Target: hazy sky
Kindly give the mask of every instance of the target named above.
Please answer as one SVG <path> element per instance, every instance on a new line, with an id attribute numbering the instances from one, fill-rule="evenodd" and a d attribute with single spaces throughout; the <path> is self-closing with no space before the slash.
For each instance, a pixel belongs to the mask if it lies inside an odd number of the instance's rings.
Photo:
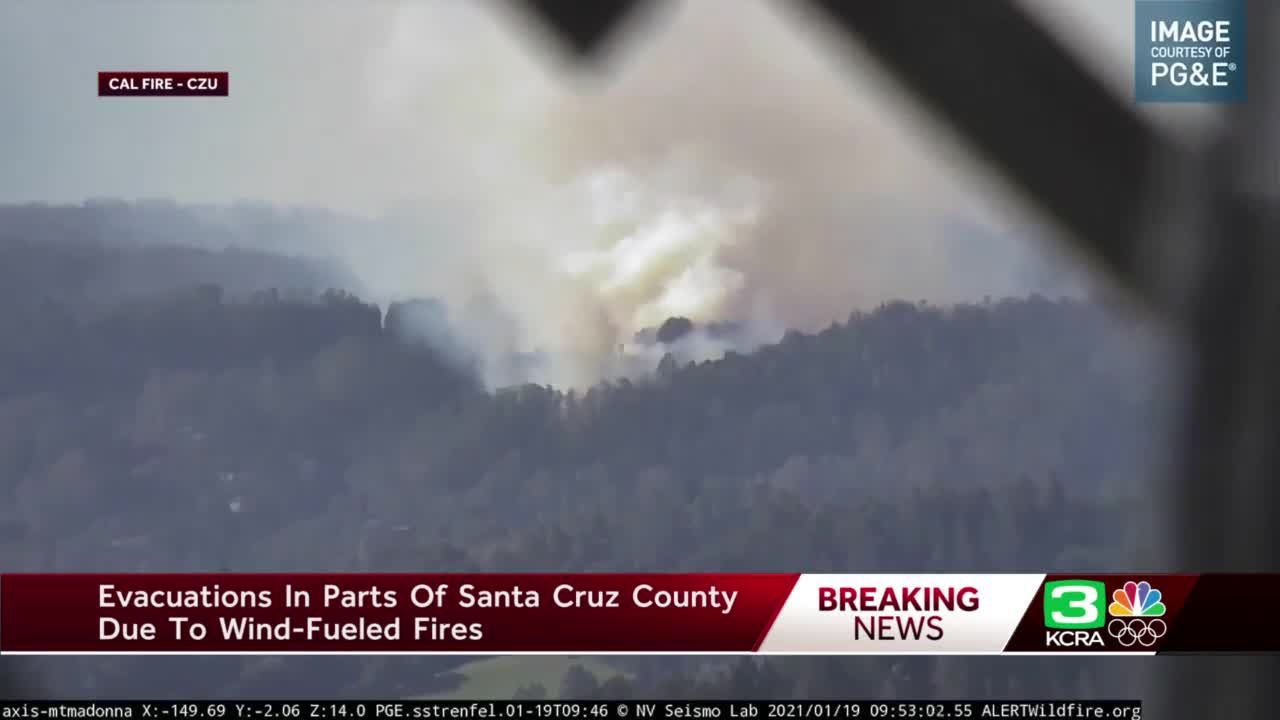
<path id="1" fill-rule="evenodd" d="M 785 0 L 692 0 L 679 3 L 599 81 L 588 83 L 485 0 L 350 1 L 8 0 L 0 5 L 0 201 L 78 202 L 88 197 L 171 197 L 181 201 L 218 202 L 247 199 L 377 214 L 395 206 L 414 218 L 396 237 L 358 239 L 322 249 L 346 259 L 376 301 L 426 293 L 502 315 L 518 336 L 501 342 L 523 346 L 559 343 L 588 358 L 667 316 L 750 318 L 761 327 L 818 328 L 858 307 L 897 297 L 943 301 L 1026 291 L 1044 231 L 915 113 L 856 52 L 834 51 L 788 14 Z M 1121 0 L 1026 0 L 1124 96 L 1132 91 L 1132 4 Z M 230 98 L 96 98 L 95 72 L 109 69 L 229 70 Z"/>
<path id="2" fill-rule="evenodd" d="M 392 194 L 387 186 L 408 184 L 421 169 L 390 166 L 380 147 L 368 147 L 371 95 L 419 96 L 425 107 L 412 120 L 431 125 L 470 100 L 485 105 L 463 111 L 492 112 L 494 122 L 520 121 L 520 97 L 480 98 L 485 93 L 517 94 L 538 75 L 558 73 L 554 60 L 541 54 L 514 58 L 539 47 L 516 32 L 503 33 L 446 0 L 411 2 L 257 2 L 230 0 L 8 0 L 0 6 L 0 84 L 7 109 L 0 117 L 5 162 L 0 163 L 0 201 L 45 200 L 77 201 L 91 195 L 169 195 L 184 199 L 217 200 L 240 197 L 362 206 L 383 204 Z M 1023 0 L 1064 31 L 1062 35 L 1099 69 L 1109 67 L 1117 88 L 1127 93 L 1131 81 L 1132 3 L 1118 0 Z M 93 73 L 108 69 L 228 69 L 233 76 L 233 97 L 225 100 L 97 99 Z M 662 30 L 681 62 L 680 80 L 719 92 L 718 86 L 750 81 L 730 64 L 700 67 L 699 58 L 723 44 L 752 45 L 752 36 L 727 40 L 711 22 L 699 24 L 687 11 Z M 343 163 L 378 166 L 378 177 L 360 179 L 366 192 L 352 194 L 352 178 L 328 178 L 316 169 Z M 375 76 L 386 63 L 435 68 L 439 77 L 386 78 L 381 89 Z M 623 64 L 635 67 L 662 60 L 641 46 Z M 747 3 L 706 1 L 720 18 L 724 7 Z M 518 73 L 511 67 L 524 61 L 542 66 Z M 512 115 L 503 115 L 502 101 L 510 103 Z M 848 81 L 851 94 L 863 83 Z"/>

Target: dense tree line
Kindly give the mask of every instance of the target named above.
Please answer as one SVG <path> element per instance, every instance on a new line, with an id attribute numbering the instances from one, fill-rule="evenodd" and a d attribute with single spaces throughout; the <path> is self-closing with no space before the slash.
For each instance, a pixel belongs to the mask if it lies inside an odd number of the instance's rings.
<path id="1" fill-rule="evenodd" d="M 664 362 L 662 372 L 575 392 L 531 385 L 487 392 L 458 364 L 394 331 L 382 309 L 343 292 L 224 291 L 215 275 L 198 283 L 95 301 L 27 286 L 0 307 L 0 565 L 9 570 L 370 570 L 1023 571 L 1129 568 L 1142 564 L 1151 543 L 1147 450 L 1158 442 L 1170 375 L 1158 342 L 1094 303 L 1033 297 L 943 308 L 900 302 L 859 313 L 817 334 L 792 333 L 776 345 L 703 363 Z M 619 662 L 616 679 L 572 670 L 561 688 L 527 687 L 523 694 L 690 696 L 995 695 L 1128 694 L 1134 668 L 1098 663 L 949 659 L 829 658 L 726 662 L 676 658 Z M 45 686 L 85 695 L 368 695 L 429 692 L 446 684 L 451 659 L 187 659 L 42 662 Z M 145 253 L 154 249 L 26 243 L 5 245 L 4 277 L 20 277 L 84 253 Z M 670 341 L 690 329 L 678 323 L 654 335 Z"/>

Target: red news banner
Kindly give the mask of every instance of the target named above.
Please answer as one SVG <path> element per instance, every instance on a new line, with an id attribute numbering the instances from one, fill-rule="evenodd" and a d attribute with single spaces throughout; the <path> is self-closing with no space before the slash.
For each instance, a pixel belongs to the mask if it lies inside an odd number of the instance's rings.
<path id="1" fill-rule="evenodd" d="M 229 95 L 229 72 L 192 71 L 174 72 L 140 71 L 108 71 L 98 73 L 98 96 L 103 97 L 225 97 Z"/>
<path id="2" fill-rule="evenodd" d="M 1280 575 L 1070 575 L 1018 574 L 959 575 L 709 574 L 531 574 L 439 575 L 381 574 L 0 574 L 0 654 L 283 654 L 517 654 L 521 653 L 606 654 L 1057 654 L 1272 652 L 1280 650 L 1280 633 L 1260 599 L 1280 592 Z"/>

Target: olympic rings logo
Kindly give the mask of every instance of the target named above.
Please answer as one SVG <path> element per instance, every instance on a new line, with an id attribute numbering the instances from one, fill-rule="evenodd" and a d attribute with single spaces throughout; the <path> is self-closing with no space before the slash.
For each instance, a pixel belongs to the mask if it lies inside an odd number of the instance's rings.
<path id="1" fill-rule="evenodd" d="M 1122 647 L 1131 647 L 1138 645 L 1145 647 L 1153 647 L 1159 639 L 1167 633 L 1167 625 L 1164 620 L 1158 618 L 1154 619 L 1132 618 L 1128 619 L 1114 618 L 1107 625 L 1107 631 L 1110 636 L 1118 641 Z"/>

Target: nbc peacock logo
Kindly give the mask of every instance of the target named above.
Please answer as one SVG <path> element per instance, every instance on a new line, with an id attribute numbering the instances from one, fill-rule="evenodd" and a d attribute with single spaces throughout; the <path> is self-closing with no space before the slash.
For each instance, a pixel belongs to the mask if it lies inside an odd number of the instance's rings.
<path id="1" fill-rule="evenodd" d="M 1130 581 L 1125 583 L 1123 587 L 1114 591 L 1108 611 L 1111 616 L 1119 618 L 1130 617 L 1160 617 L 1166 614 L 1166 608 L 1162 600 L 1162 595 L 1161 591 L 1152 587 L 1148 581 L 1136 582 Z"/>
<path id="2" fill-rule="evenodd" d="M 1112 619 L 1107 623 L 1107 633 L 1123 647 L 1153 648 L 1158 640 L 1167 633 L 1167 623 L 1162 619 L 1166 612 L 1166 607 L 1162 600 L 1162 593 L 1146 581 L 1137 582 L 1129 581 L 1112 593 L 1112 600 L 1107 609 Z"/>

